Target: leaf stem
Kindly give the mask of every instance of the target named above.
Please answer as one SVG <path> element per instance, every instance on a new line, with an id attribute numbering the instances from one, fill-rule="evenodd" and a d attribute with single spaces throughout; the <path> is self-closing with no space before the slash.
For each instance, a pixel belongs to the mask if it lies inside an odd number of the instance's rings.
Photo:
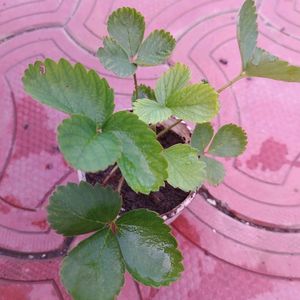
<path id="1" fill-rule="evenodd" d="M 240 74 L 231 80 L 227 82 L 227 83 L 217 90 L 217 94 L 218 92 L 219 94 L 229 87 L 233 85 L 235 83 L 241 79 L 245 77 L 245 73 L 243 72 L 240 73 Z"/>
<path id="2" fill-rule="evenodd" d="M 177 120 L 174 124 L 173 124 L 168 127 L 167 127 L 158 134 L 157 137 L 158 138 L 165 134 L 166 133 L 170 130 L 177 125 L 182 122 L 182 119 Z"/>
<path id="3" fill-rule="evenodd" d="M 134 74 L 133 75 L 134 81 L 135 91 L 136 99 L 138 99 L 138 85 L 136 73 Z"/>
<path id="4" fill-rule="evenodd" d="M 124 178 L 122 175 L 121 177 L 117 187 L 117 191 L 120 195 L 122 187 L 124 183 Z"/>
<path id="5" fill-rule="evenodd" d="M 102 183 L 102 185 L 106 185 L 107 184 L 109 180 L 114 174 L 118 169 L 118 165 L 115 165 L 108 175 L 105 177 Z"/>

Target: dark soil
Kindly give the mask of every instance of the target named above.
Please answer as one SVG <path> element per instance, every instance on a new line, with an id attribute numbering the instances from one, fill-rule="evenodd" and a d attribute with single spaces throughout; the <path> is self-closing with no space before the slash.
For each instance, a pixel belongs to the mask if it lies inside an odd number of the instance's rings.
<path id="1" fill-rule="evenodd" d="M 165 187 L 161 187 L 158 192 L 153 192 L 147 195 L 136 193 L 124 182 L 121 192 L 123 200 L 122 212 L 124 212 L 139 208 L 147 208 L 155 211 L 161 214 L 165 213 L 171 210 L 185 200 L 189 193 L 183 191 L 179 189 L 173 187 L 166 182 Z M 175 144 L 180 143 L 184 143 L 184 140 L 178 135 L 174 132 L 170 131 L 159 139 L 160 142 L 165 149 Z M 86 176 L 87 181 L 92 184 L 100 183 L 101 184 L 106 177 L 110 172 L 114 166 L 110 166 L 107 170 L 96 173 L 87 173 Z M 119 169 L 110 179 L 107 184 L 116 190 L 121 176 Z M 157 129 L 157 132 L 159 132 L 163 129 L 162 127 Z"/>

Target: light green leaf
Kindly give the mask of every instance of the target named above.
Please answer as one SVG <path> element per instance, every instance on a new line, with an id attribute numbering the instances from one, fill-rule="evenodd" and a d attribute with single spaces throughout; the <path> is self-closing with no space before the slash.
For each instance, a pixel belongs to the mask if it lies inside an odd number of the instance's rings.
<path id="1" fill-rule="evenodd" d="M 114 191 L 109 187 L 105 188 L 97 184 L 98 185 L 93 186 L 85 182 L 80 182 L 80 184 L 69 183 L 65 186 L 59 186 L 51 197 L 49 206 L 48 207 L 48 220 L 52 228 L 63 235 L 68 236 L 78 235 L 102 229 L 106 223 L 113 221 L 117 216 L 121 207 L 121 199 L 118 193 Z"/>
<path id="2" fill-rule="evenodd" d="M 214 132 L 214 130 L 211 124 L 207 122 L 208 123 L 197 124 L 192 134 L 191 139 L 191 146 L 196 149 L 197 149 L 199 154 L 202 154 L 210 142 L 213 136 Z"/>
<path id="3" fill-rule="evenodd" d="M 137 66 L 130 62 L 128 55 L 119 45 L 116 41 L 109 37 L 104 38 L 104 48 L 99 48 L 97 54 L 101 62 L 106 69 L 112 72 L 121 77 L 126 77 L 132 75 L 136 72 Z"/>
<path id="4" fill-rule="evenodd" d="M 133 57 L 136 53 L 143 39 L 145 28 L 145 23 L 144 18 L 138 11 L 133 8 L 125 7 L 118 9 L 111 14 L 108 20 L 108 31 L 111 37 L 122 47 L 129 57 Z"/>
<path id="5" fill-rule="evenodd" d="M 196 190 L 202 184 L 205 179 L 206 174 L 205 169 L 205 163 L 198 160 L 198 155 L 197 150 L 186 144 L 177 144 L 164 150 L 163 154 L 166 159 L 168 163 L 168 176 L 167 180 L 173 187 L 182 189 L 182 190 L 187 192 Z"/>
<path id="6" fill-rule="evenodd" d="M 291 82 L 300 82 L 300 67 L 291 65 L 287 62 L 279 59 L 278 57 L 274 56 L 266 51 L 259 48 L 257 48 L 254 53 L 253 57 L 247 65 L 245 69 L 246 73 L 248 76 L 268 78 L 276 80 Z"/>
<path id="7" fill-rule="evenodd" d="M 133 103 L 138 99 L 148 99 L 157 101 L 156 100 L 154 90 L 150 87 L 142 84 L 138 86 L 138 94 L 136 98 L 136 91 L 133 91 L 132 97 L 132 101 Z"/>
<path id="8" fill-rule="evenodd" d="M 158 81 L 155 90 L 155 94 L 158 102 L 162 104 L 166 103 L 168 98 L 174 93 L 178 91 L 187 85 L 190 79 L 190 72 L 189 68 L 185 65 L 178 63 L 175 64 L 175 65 L 171 67 L 168 71 L 163 74 Z"/>
<path id="9" fill-rule="evenodd" d="M 243 69 L 246 69 L 247 64 L 252 58 L 256 48 L 256 44 L 258 35 L 257 22 L 257 16 L 256 12 L 255 1 L 251 0 L 246 0 L 243 5 L 240 11 L 239 16 L 237 30 L 237 34 L 241 55 L 242 59 Z"/>
<path id="10" fill-rule="evenodd" d="M 105 79 L 100 78 L 94 70 L 87 71 L 80 63 L 73 66 L 67 61 L 62 59 L 57 63 L 47 58 L 44 62 L 38 61 L 33 65 L 31 64 L 25 72 L 23 80 L 25 91 L 34 98 L 42 103 L 69 114 L 78 114 L 83 115 L 102 125 L 113 112 L 114 108 L 114 95 L 112 90 Z"/>
<path id="11" fill-rule="evenodd" d="M 124 274 L 125 270 L 117 239 L 116 238 L 109 229 L 103 229 L 82 242 L 74 249 L 70 252 L 68 256 L 64 259 L 61 274 L 62 282 L 72 296 L 74 300 L 83 300 L 92 299 L 111 300 L 115 299 L 124 283 Z"/>
<path id="12" fill-rule="evenodd" d="M 155 30 L 150 34 L 142 44 L 138 52 L 137 57 L 135 63 L 142 66 L 149 66 L 158 65 L 164 63 L 168 58 L 171 54 L 176 45 L 176 41 L 170 33 L 163 30 Z"/>
<path id="13" fill-rule="evenodd" d="M 163 185 L 167 175 L 167 163 L 161 153 L 163 149 L 159 142 L 156 139 L 155 133 L 143 122 L 134 114 L 125 111 L 121 111 L 114 114 L 105 125 L 103 130 L 106 132 L 113 133 L 120 141 L 123 147 L 121 156 L 117 162 L 123 176 L 130 187 L 136 192 L 148 194 L 152 191 L 156 191 Z"/>
<path id="14" fill-rule="evenodd" d="M 133 106 L 134 112 L 139 118 L 141 120 L 149 124 L 155 124 L 162 121 L 166 120 L 172 115 L 172 111 L 168 108 L 164 106 L 164 105 L 152 100 L 146 99 L 138 99 L 138 100 L 134 102 Z"/>
<path id="15" fill-rule="evenodd" d="M 222 163 L 212 158 L 204 156 L 203 157 L 202 155 L 200 160 L 204 162 L 206 165 L 206 179 L 208 182 L 209 183 L 213 185 L 219 185 L 223 180 L 225 176 L 225 169 Z"/>
<path id="16" fill-rule="evenodd" d="M 236 125 L 232 124 L 226 124 L 220 128 L 214 137 L 210 146 L 208 152 L 216 156 L 225 157 L 234 157 L 239 155 L 243 153 L 246 147 L 247 143 L 247 136 L 244 130 L 240 127 Z"/>
<path id="17" fill-rule="evenodd" d="M 177 248 L 177 243 L 175 239 L 170 233 L 170 229 L 158 215 L 157 213 L 144 209 L 138 209 L 124 214 L 117 222 L 118 229 L 117 236 L 126 268 L 133 277 L 144 284 L 156 287 L 169 284 L 179 278 L 181 272 L 183 271 L 182 258 L 181 254 Z"/>
<path id="18" fill-rule="evenodd" d="M 201 123 L 210 121 L 214 117 L 215 117 L 219 110 L 218 94 L 216 92 L 209 84 L 205 84 L 201 83 L 188 86 L 174 93 L 167 101 L 166 106 L 172 110 L 173 114 L 179 118 L 195 122 Z"/>
<path id="19" fill-rule="evenodd" d="M 74 115 L 70 118 L 63 121 L 58 128 L 58 139 L 61 150 L 69 164 L 78 169 L 87 172 L 95 172 L 100 170 L 104 170 L 109 166 L 116 162 L 116 161 L 121 155 L 121 148 L 119 140 L 111 133 L 107 132 L 101 132 L 101 130 L 97 128 L 97 124 L 87 117 Z"/>

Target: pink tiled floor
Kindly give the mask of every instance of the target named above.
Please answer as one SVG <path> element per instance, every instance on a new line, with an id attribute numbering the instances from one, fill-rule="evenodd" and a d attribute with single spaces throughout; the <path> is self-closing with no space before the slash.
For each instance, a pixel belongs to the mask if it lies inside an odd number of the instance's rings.
<path id="1" fill-rule="evenodd" d="M 46 300 L 69 299 L 58 278 L 58 268 L 62 257 L 73 243 L 73 239 L 65 239 L 51 231 L 46 221 L 45 205 L 56 184 L 77 180 L 75 173 L 64 162 L 57 148 L 55 130 L 63 115 L 38 104 L 24 94 L 21 82 L 22 73 L 28 64 L 39 58 L 50 57 L 55 59 L 66 57 L 73 61 L 79 61 L 105 75 L 116 92 L 117 108 L 129 108 L 129 96 L 133 86 L 131 79 L 119 79 L 102 68 L 94 54 L 101 43 L 99 37 L 105 35 L 105 22 L 111 11 L 120 6 L 134 6 L 145 15 L 150 31 L 163 26 L 177 37 L 178 45 L 169 62 L 181 61 L 191 66 L 194 82 L 205 78 L 217 88 L 235 75 L 241 65 L 235 35 L 235 17 L 242 0 L 73 0 L 0 0 L 0 300 Z M 240 159 L 224 161 L 227 168 L 227 176 L 224 184 L 217 188 L 209 187 L 210 193 L 227 205 L 230 210 L 244 221 L 239 221 L 225 214 L 207 202 L 207 194 L 201 193 L 186 212 L 175 223 L 173 228 L 185 257 L 185 271 L 181 279 L 170 287 L 157 290 L 138 285 L 128 277 L 119 299 L 194 300 L 300 300 L 300 141 L 299 137 L 300 127 L 300 85 L 284 83 L 261 79 L 244 80 L 221 96 L 221 114 L 215 121 L 215 127 L 228 122 L 240 123 L 249 132 L 249 146 L 247 151 Z M 300 65 L 300 1 L 294 0 L 258 0 L 259 8 L 260 45 L 293 63 Z M 153 86 L 155 80 L 168 65 L 140 70 L 138 80 Z"/>

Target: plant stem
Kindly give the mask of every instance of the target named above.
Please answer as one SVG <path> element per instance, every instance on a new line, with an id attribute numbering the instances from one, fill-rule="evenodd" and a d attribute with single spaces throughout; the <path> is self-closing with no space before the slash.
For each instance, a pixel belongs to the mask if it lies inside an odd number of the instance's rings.
<path id="1" fill-rule="evenodd" d="M 175 122 L 175 123 L 161 131 L 157 136 L 157 138 L 160 137 L 166 133 L 174 127 L 180 123 L 181 123 L 182 119 L 180 119 Z"/>
<path id="2" fill-rule="evenodd" d="M 102 183 L 102 185 L 108 184 L 107 183 L 109 180 L 118 169 L 118 165 L 115 165 L 108 175 L 106 176 Z"/>
<path id="3" fill-rule="evenodd" d="M 137 81 L 136 72 L 133 76 L 134 80 L 135 91 L 136 99 L 138 99 L 138 85 Z"/>
<path id="4" fill-rule="evenodd" d="M 235 83 L 241 79 L 245 77 L 245 73 L 243 72 L 240 73 L 240 74 L 228 82 L 216 91 L 219 93 L 219 94 L 229 87 L 233 85 Z"/>
<path id="5" fill-rule="evenodd" d="M 124 178 L 122 175 L 121 177 L 117 187 L 117 191 L 120 195 L 122 187 L 124 182 Z"/>

